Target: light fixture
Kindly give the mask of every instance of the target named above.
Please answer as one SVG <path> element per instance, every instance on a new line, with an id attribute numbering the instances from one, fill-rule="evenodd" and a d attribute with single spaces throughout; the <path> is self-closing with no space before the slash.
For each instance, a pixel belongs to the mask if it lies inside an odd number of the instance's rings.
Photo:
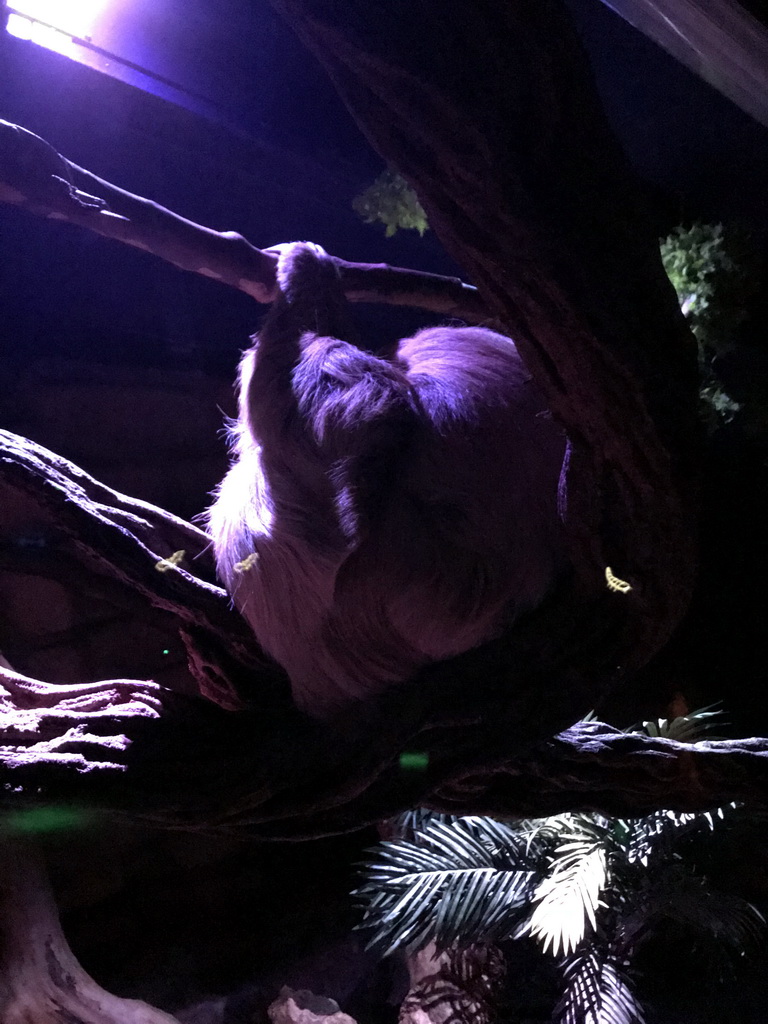
<path id="1" fill-rule="evenodd" d="M 169 56 L 162 37 L 142 27 L 139 14 L 127 0 L 0 0 L 0 10 L 5 16 L 5 29 L 9 35 L 56 52 L 100 72 L 213 119 L 221 120 L 221 110 L 206 97 L 184 86 L 185 70 L 178 60 Z M 181 0 L 176 10 L 183 12 L 185 3 Z"/>
<path id="2" fill-rule="evenodd" d="M 36 35 L 40 36 L 41 45 L 49 45 L 44 41 L 53 38 L 52 33 L 57 33 L 70 39 L 76 38 L 88 40 L 99 15 L 108 4 L 110 0 L 9 0 L 7 7 L 9 11 L 7 29 L 11 34 L 37 42 Z"/>

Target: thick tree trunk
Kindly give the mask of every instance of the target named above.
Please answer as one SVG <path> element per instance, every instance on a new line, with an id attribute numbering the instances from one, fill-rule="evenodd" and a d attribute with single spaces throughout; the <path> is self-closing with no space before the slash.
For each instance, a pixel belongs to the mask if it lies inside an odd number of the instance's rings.
<path id="1" fill-rule="evenodd" d="M 82 968 L 73 955 L 62 932 L 59 919 L 42 860 L 33 848 L 6 841 L 0 845 L 0 1018 L 4 1024 L 152 1024 L 176 1024 L 175 1018 L 140 1001 L 122 999 L 103 990 Z"/>

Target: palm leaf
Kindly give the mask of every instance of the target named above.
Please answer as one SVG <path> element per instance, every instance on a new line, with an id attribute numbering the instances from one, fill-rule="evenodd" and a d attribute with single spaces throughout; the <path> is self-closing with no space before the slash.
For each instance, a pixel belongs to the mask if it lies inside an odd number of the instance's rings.
<path id="1" fill-rule="evenodd" d="M 518 929 L 517 935 L 528 934 L 540 942 L 544 952 L 551 948 L 553 955 L 572 952 L 584 938 L 588 927 L 593 931 L 596 927 L 596 914 L 601 895 L 609 880 L 608 853 L 613 844 L 610 832 L 597 819 L 583 815 L 571 815 L 569 831 L 562 835 L 553 855 L 549 873 L 539 884 L 534 896 L 536 905 L 528 921 Z"/>
<path id="2" fill-rule="evenodd" d="M 525 866 L 525 842 L 514 830 L 497 822 L 485 830 L 485 819 L 458 819 L 450 822 L 431 820 L 418 834 L 416 841 L 400 840 L 379 844 L 363 873 L 363 884 L 354 894 L 365 911 L 361 927 L 371 927 L 372 935 L 368 947 L 381 947 L 385 956 L 401 946 L 412 951 L 433 939 L 440 948 L 460 941 L 462 945 L 484 941 L 496 941 L 510 936 L 517 924 L 523 906 L 539 877 Z"/>
<path id="3" fill-rule="evenodd" d="M 457 816 L 435 811 L 422 807 L 418 807 L 401 813 L 391 820 L 394 833 L 402 838 L 412 839 L 431 823 L 437 821 L 444 823 L 450 823 L 457 820 Z"/>
<path id="4" fill-rule="evenodd" d="M 678 812 L 661 809 L 641 818 L 627 820 L 622 823 L 628 831 L 627 862 L 631 864 L 638 862 L 647 867 L 652 860 L 657 861 L 671 855 L 676 844 L 687 835 L 703 831 L 713 831 L 718 823 L 725 820 L 725 812 L 735 810 L 738 806 L 736 803 L 704 812 Z"/>
<path id="5" fill-rule="evenodd" d="M 565 984 L 563 993 L 552 1019 L 560 1024 L 645 1024 L 643 1011 L 635 995 L 624 965 L 617 957 L 597 947 L 592 946 L 568 958 L 561 966 Z"/>
<path id="6" fill-rule="evenodd" d="M 692 711 L 685 715 L 670 719 L 659 719 L 652 721 L 644 721 L 640 730 L 634 727 L 631 731 L 645 731 L 649 736 L 666 738 L 680 742 L 696 742 L 703 734 L 723 723 L 723 712 L 716 703 L 703 708 Z M 709 736 L 713 739 L 718 737 Z"/>

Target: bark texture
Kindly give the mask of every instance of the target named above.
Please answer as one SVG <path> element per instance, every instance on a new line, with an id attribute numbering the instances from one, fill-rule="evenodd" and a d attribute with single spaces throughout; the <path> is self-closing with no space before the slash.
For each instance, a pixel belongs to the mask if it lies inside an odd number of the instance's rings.
<path id="1" fill-rule="evenodd" d="M 4 1024 L 177 1024 L 176 1018 L 141 1001 L 123 999 L 106 992 L 82 968 L 73 955 L 62 932 L 57 911 L 42 862 L 34 849 L 6 843 L 0 849 L 0 935 L 3 939 L 0 957 L 0 1018 Z"/>

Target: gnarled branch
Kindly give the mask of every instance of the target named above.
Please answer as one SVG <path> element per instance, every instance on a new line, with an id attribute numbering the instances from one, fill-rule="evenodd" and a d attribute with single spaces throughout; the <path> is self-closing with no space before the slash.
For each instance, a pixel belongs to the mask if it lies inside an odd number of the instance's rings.
<path id="1" fill-rule="evenodd" d="M 184 270 L 204 275 L 248 294 L 261 303 L 271 303 L 275 296 L 276 256 L 267 250 L 259 250 L 237 232 L 215 230 L 188 220 L 149 199 L 127 192 L 67 160 L 44 140 L 19 126 L 0 120 L 0 200 L 46 218 L 68 222 L 153 254 Z M 346 296 L 352 302 L 374 302 L 422 308 L 442 316 L 492 324 L 493 319 L 474 287 L 454 278 L 380 264 L 356 264 L 336 258 Z"/>

